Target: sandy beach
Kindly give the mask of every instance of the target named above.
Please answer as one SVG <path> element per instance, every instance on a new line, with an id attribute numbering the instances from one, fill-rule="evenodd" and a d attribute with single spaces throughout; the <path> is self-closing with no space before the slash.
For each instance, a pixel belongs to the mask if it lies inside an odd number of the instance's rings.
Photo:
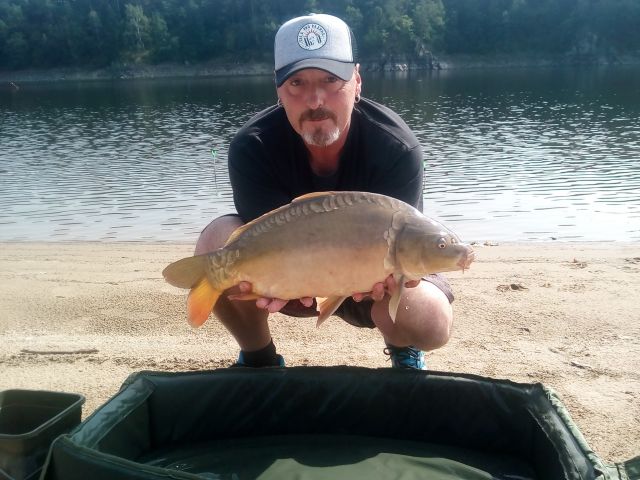
<path id="1" fill-rule="evenodd" d="M 468 272 L 448 274 L 456 295 L 454 335 L 448 345 L 427 355 L 430 370 L 464 372 L 528 383 L 540 382 L 556 390 L 591 447 L 606 461 L 622 461 L 640 454 L 640 245 L 614 243 L 531 243 L 476 246 L 477 260 Z M 234 340 L 213 317 L 197 331 L 186 324 L 185 292 L 165 283 L 160 272 L 170 262 L 192 253 L 192 245 L 124 243 L 1 243 L 0 248 L 0 390 L 19 388 L 76 392 L 85 396 L 84 417 L 116 393 L 128 375 L 139 370 L 186 371 L 230 366 L 238 353 Z M 378 331 L 356 329 L 333 317 L 317 330 L 314 320 L 273 315 L 271 323 L 274 340 L 288 365 L 357 365 L 376 368 L 389 366 Z"/>

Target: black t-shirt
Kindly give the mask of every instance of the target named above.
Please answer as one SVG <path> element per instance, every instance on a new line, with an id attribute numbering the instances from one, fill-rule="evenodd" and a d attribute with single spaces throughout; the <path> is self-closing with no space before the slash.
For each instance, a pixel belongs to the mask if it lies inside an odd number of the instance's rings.
<path id="1" fill-rule="evenodd" d="M 384 194 L 404 201 L 422 210 L 423 164 L 421 146 L 413 133 L 401 118 L 391 110 L 375 102 L 363 98 L 355 105 L 347 139 L 341 155 L 338 169 L 334 174 L 324 177 L 315 175 L 310 168 L 308 154 L 302 139 L 292 128 L 281 105 L 270 107 L 255 115 L 238 131 L 231 143 L 229 153 L 229 171 L 236 209 L 243 221 L 247 222 L 304 194 L 319 191 L 364 191 Z"/>
<path id="2" fill-rule="evenodd" d="M 405 122 L 393 111 L 375 102 L 362 98 L 353 111 L 348 136 L 340 158 L 338 170 L 332 175 L 323 177 L 313 174 L 309 164 L 308 152 L 301 137 L 292 129 L 282 106 L 270 107 L 256 114 L 237 132 L 230 145 L 228 163 L 236 210 L 244 222 L 248 222 L 271 210 L 286 204 L 302 194 L 320 191 L 362 191 L 384 194 L 404 201 L 422 211 L 423 169 L 423 159 L 421 147 L 417 139 Z M 437 274 L 424 278 L 440 288 L 452 303 L 453 297 L 449 283 L 441 276 Z"/>

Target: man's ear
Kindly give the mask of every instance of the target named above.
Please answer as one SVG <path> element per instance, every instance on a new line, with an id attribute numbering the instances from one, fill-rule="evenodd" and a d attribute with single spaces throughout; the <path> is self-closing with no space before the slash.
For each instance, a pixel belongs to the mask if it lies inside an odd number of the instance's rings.
<path id="1" fill-rule="evenodd" d="M 362 86 L 362 80 L 359 71 L 360 64 L 356 63 L 354 71 L 354 75 L 356 82 L 356 94 L 359 95 L 361 94 Z"/>

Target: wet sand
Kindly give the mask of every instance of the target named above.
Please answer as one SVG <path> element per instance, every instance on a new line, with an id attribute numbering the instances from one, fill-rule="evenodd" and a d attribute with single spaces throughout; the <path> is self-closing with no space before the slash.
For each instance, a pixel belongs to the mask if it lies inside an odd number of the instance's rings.
<path id="1" fill-rule="evenodd" d="M 606 461 L 622 461 L 640 453 L 640 245 L 612 243 L 523 243 L 476 247 L 478 259 L 468 272 L 448 274 L 456 295 L 454 333 L 448 345 L 427 355 L 428 367 L 433 370 L 470 373 L 528 383 L 541 382 L 557 391 L 589 444 Z M 191 254 L 192 245 L 124 243 L 4 243 L 0 245 L 0 390 L 19 388 L 66 391 L 84 394 L 87 399 L 83 412 L 85 417 L 116 393 L 128 375 L 139 370 L 183 371 L 227 367 L 237 357 L 237 345 L 224 328 L 212 317 L 201 329 L 194 330 L 185 323 L 185 292 L 165 284 L 160 272 L 169 262 Z M 333 317 L 316 330 L 314 319 L 296 319 L 277 314 L 271 320 L 273 339 L 289 365 L 356 365 L 376 368 L 389 366 L 378 331 L 357 329 Z"/>

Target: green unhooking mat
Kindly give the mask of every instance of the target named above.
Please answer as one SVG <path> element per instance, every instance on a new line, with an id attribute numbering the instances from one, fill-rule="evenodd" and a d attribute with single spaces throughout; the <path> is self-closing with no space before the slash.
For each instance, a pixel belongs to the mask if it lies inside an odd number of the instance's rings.
<path id="1" fill-rule="evenodd" d="M 191 373 L 164 373 L 142 372 L 129 377 L 118 394 L 100 408 L 70 434 L 59 437 L 52 445 L 42 478 L 47 480 L 170 479 L 244 480 L 249 479 L 364 479 L 575 480 L 640 479 L 640 457 L 621 465 L 606 464 L 591 451 L 555 394 L 540 384 L 522 384 L 467 375 L 402 370 L 343 367 L 302 367 L 294 368 L 252 369 L 240 368 Z"/>

